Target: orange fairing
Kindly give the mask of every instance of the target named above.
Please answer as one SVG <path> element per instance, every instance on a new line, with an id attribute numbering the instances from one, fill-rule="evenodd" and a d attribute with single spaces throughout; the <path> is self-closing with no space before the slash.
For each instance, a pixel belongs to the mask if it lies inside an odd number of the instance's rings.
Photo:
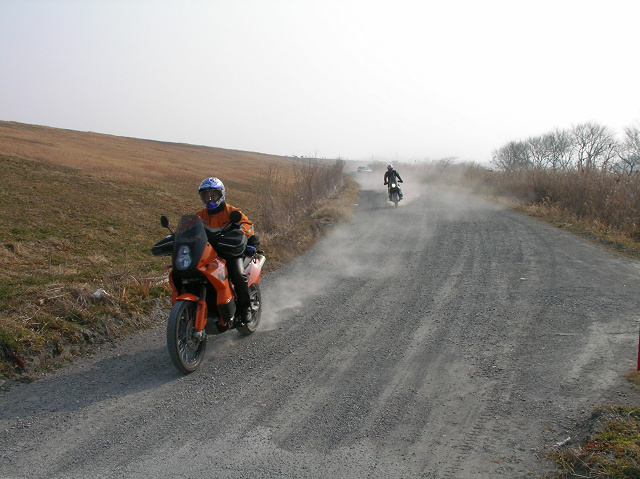
<path id="1" fill-rule="evenodd" d="M 217 304 L 227 304 L 233 297 L 229 283 L 228 274 L 226 270 L 226 264 L 224 260 L 217 256 L 213 248 L 208 243 L 198 266 L 198 270 L 206 276 L 211 285 L 215 288 L 217 295 Z M 198 297 L 191 295 L 181 295 L 180 297 L 174 282 L 172 273 L 169 273 L 169 280 L 172 290 L 171 301 L 173 305 L 179 299 L 186 299 L 194 301 L 198 301 Z"/>
<path id="2" fill-rule="evenodd" d="M 208 263 L 203 266 L 198 265 L 198 268 L 207 278 L 210 283 L 215 289 L 217 294 L 216 303 L 219 305 L 228 303 L 233 297 L 229 283 L 228 274 L 226 268 L 226 262 L 221 258 L 216 256 L 215 252 L 209 244 L 207 244 L 207 248 L 211 248 L 213 258 L 210 258 Z M 204 258 L 209 250 L 205 250 Z"/>
<path id="3" fill-rule="evenodd" d="M 207 265 L 207 264 L 211 262 L 216 255 L 216 253 L 210 243 L 207 243 L 198 264 L 198 269 L 205 273 L 204 269 Z"/>

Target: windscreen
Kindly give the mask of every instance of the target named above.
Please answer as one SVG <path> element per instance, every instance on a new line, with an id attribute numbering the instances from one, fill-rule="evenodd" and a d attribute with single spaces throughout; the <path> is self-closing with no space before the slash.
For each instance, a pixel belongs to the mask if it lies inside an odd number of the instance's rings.
<path id="1" fill-rule="evenodd" d="M 180 220 L 176 232 L 173 254 L 173 265 L 176 271 L 195 271 L 207 243 L 207 238 L 205 230 L 200 217 L 196 215 L 183 215 Z"/>

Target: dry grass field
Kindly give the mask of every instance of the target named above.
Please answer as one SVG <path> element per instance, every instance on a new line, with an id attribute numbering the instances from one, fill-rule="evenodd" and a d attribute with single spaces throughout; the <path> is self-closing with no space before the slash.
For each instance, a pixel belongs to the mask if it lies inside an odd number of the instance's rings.
<path id="1" fill-rule="evenodd" d="M 0 349 L 0 373 L 6 376 L 24 375 L 85 351 L 87 346 L 109 340 L 150 324 L 153 308 L 166 300 L 168 289 L 161 281 L 167 274 L 161 268 L 167 259 L 151 257 L 150 246 L 167 233 L 159 224 L 159 216 L 165 213 L 174 227 L 180 215 L 192 213 L 201 207 L 196 190 L 202 178 L 216 175 L 225 182 L 228 202 L 242 209 L 256 225 L 268 258 L 268 272 L 310 246 L 332 223 L 348 217 L 358 191 L 354 183 L 342 174 L 341 165 L 208 147 L 126 138 L 0 121 Z M 306 208 L 278 223 L 272 210 L 291 199 L 291 192 L 315 198 Z M 96 300 L 90 295 L 101 288 L 110 294 Z M 325 177 L 325 184 L 308 181 L 312 173 L 315 178 Z M 278 191 L 287 191 L 287 198 L 279 198 Z M 269 223 L 271 228 L 261 230 L 261 225 Z M 312 187 L 313 195 L 303 193 Z"/>
<path id="2" fill-rule="evenodd" d="M 291 172 L 296 160 L 292 158 L 184 144 L 170 143 L 67 130 L 9 122 L 0 122 L 0 155 L 5 159 L 27 160 L 81 170 L 83 174 L 107 180 L 129 183 L 141 183 L 163 185 L 171 184 L 172 190 L 193 191 L 194 184 L 206 176 L 219 176 L 238 199 L 247 193 L 268 167 L 276 167 L 285 172 Z"/>

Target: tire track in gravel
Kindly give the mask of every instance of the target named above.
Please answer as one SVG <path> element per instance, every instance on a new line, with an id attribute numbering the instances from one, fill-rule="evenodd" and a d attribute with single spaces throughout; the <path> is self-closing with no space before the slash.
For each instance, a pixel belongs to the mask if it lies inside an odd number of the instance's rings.
<path id="1" fill-rule="evenodd" d="M 565 439 L 580 421 L 589 418 L 590 408 L 622 390 L 619 377 L 634 364 L 637 335 L 637 291 L 640 285 L 638 263 L 616 257 L 565 233 L 483 201 L 432 188 L 421 190 L 407 182 L 404 201 L 398 209 L 389 207 L 381 188 L 364 190 L 353 222 L 337 228 L 306 256 L 263 279 L 264 321 L 256 334 L 244 339 L 233 333 L 211 338 L 205 362 L 198 372 L 184 378 L 173 371 L 165 352 L 164 324 L 37 381 L 0 392 L 0 477 L 29 478 L 258 477 L 333 477 L 522 478 L 548 471 L 552 466 L 539 457 L 544 446 Z"/>

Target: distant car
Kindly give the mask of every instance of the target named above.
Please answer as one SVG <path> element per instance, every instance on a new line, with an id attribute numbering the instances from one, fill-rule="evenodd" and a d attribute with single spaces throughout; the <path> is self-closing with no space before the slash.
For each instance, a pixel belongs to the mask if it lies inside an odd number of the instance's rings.
<path id="1" fill-rule="evenodd" d="M 370 167 L 365 166 L 360 166 L 357 168 L 357 172 L 360 173 L 369 173 L 373 171 L 369 168 Z"/>

